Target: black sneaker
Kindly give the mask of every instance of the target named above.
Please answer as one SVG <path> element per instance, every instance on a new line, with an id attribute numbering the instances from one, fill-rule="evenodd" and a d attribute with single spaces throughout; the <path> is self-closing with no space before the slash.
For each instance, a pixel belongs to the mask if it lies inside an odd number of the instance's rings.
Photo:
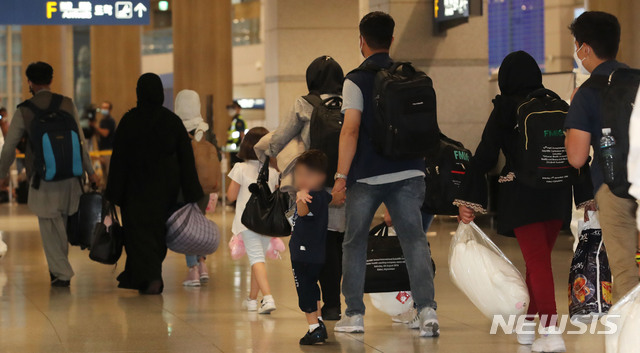
<path id="1" fill-rule="evenodd" d="M 70 287 L 70 280 L 61 280 L 57 278 L 54 278 L 51 282 L 51 286 L 53 287 L 57 287 L 66 288 Z"/>
<path id="2" fill-rule="evenodd" d="M 325 342 L 325 338 L 326 330 L 323 330 L 322 326 L 320 326 L 313 331 L 311 332 L 307 331 L 307 332 L 303 338 L 301 338 L 299 344 L 302 345 L 310 345 L 321 344 Z"/>
<path id="3" fill-rule="evenodd" d="M 323 334 L 324 339 L 328 339 L 328 335 L 326 327 L 323 321 L 321 320 L 319 320 L 319 323 L 321 330 L 322 328 Z"/>
<path id="4" fill-rule="evenodd" d="M 329 321 L 337 321 L 341 319 L 341 312 L 340 308 L 336 307 L 324 307 L 321 309 L 322 317 L 323 319 Z"/>

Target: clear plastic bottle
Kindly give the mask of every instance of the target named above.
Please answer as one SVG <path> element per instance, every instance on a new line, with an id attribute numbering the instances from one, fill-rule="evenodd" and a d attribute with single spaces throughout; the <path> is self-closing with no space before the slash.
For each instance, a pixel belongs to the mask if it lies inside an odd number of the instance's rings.
<path id="1" fill-rule="evenodd" d="M 602 137 L 600 141 L 600 151 L 601 153 L 603 166 L 605 183 L 609 184 L 614 182 L 615 177 L 615 169 L 614 165 L 615 153 L 615 147 L 616 143 L 615 139 L 611 134 L 611 128 L 602 128 Z"/>

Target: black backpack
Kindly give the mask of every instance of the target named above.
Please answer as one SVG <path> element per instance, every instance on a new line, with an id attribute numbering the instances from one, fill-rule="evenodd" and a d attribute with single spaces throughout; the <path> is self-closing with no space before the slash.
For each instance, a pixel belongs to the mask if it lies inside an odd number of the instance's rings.
<path id="1" fill-rule="evenodd" d="M 528 95 L 523 103 L 517 108 L 517 126 L 518 138 L 514 170 L 517 180 L 525 185 L 539 189 L 547 189 L 567 186 L 573 184 L 578 172 L 569 164 L 566 152 L 565 143 L 564 124 L 570 106 L 555 93 L 547 89 L 539 89 Z"/>
<path id="2" fill-rule="evenodd" d="M 436 95 L 431 78 L 421 71 L 416 70 L 409 62 L 396 62 L 388 69 L 381 68 L 369 63 L 356 70 L 376 72 L 374 92 L 375 115 L 372 134 L 372 141 L 379 154 L 392 159 L 405 159 L 426 157 L 427 153 L 438 145 L 440 132 L 437 121 Z"/>
<path id="3" fill-rule="evenodd" d="M 339 152 L 339 142 L 342 126 L 344 121 L 344 117 L 341 111 L 343 101 L 341 97 L 337 96 L 332 97 L 322 100 L 319 96 L 310 94 L 303 98 L 312 105 L 314 109 L 311 117 L 310 126 L 310 149 L 316 149 L 322 151 L 327 155 L 329 163 L 329 168 L 327 172 L 326 186 L 332 187 L 334 183 L 334 175 L 337 171 L 338 158 Z"/>
<path id="4" fill-rule="evenodd" d="M 619 197 L 634 199 L 629 193 L 630 184 L 628 180 L 627 164 L 629 149 L 629 130 L 630 118 L 633 110 L 640 81 L 640 70 L 634 69 L 618 69 L 609 76 L 602 97 L 603 128 L 611 128 L 611 134 L 614 138 L 616 142 L 614 149 L 614 172 L 615 177 L 612 183 L 607 183 L 613 194 Z M 600 167 L 604 168 L 600 149 L 598 146 L 596 156 L 600 162 Z"/>
<path id="5" fill-rule="evenodd" d="M 439 147 L 434 151 L 433 155 L 426 158 L 426 189 L 425 198 L 422 209 L 425 213 L 435 215 L 458 215 L 458 207 L 453 205 L 455 198 L 458 194 L 468 169 L 472 153 L 461 143 L 441 134 L 440 137 Z"/>
<path id="6" fill-rule="evenodd" d="M 34 156 L 34 170 L 35 176 L 34 187 L 38 185 L 40 180 L 49 181 L 56 181 L 83 176 L 82 150 L 83 146 L 80 139 L 78 123 L 72 114 L 60 109 L 64 97 L 54 93 L 49 107 L 43 110 L 39 108 L 29 99 L 18 106 L 30 109 L 34 114 L 34 119 L 27 128 L 28 134 L 28 140 L 31 145 Z"/>

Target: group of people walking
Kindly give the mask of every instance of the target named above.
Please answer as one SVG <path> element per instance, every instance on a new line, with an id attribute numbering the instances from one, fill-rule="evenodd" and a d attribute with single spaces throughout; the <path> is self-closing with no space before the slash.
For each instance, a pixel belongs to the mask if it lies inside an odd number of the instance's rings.
<path id="1" fill-rule="evenodd" d="M 395 64 L 390 55 L 395 23 L 390 14 L 372 11 L 360 21 L 360 51 L 366 59 L 360 68 L 345 75 L 341 67 L 331 56 L 320 56 L 309 65 L 306 74 L 308 93 L 297 98 L 291 110 L 274 133 L 260 126 L 241 134 L 236 163 L 229 174 L 228 201 L 236 201 L 236 213 L 232 227 L 233 234 L 242 236 L 251 267 L 251 286 L 243 308 L 266 315 L 277 309 L 270 289 L 264 260 L 271 238 L 252 231 L 241 220 L 251 194 L 250 185 L 254 183 L 269 156 L 273 164 L 268 170 L 268 188 L 289 193 L 295 206 L 291 241 L 289 247 L 300 308 L 306 315 L 308 329 L 299 344 L 310 345 L 324 342 L 328 337 L 324 320 L 338 320 L 334 332 L 364 333 L 365 305 L 363 299 L 369 229 L 378 208 L 384 203 L 396 229 L 407 266 L 416 313 L 408 327 L 418 329 L 422 338 L 440 336 L 430 251 L 424 229 L 434 217 L 421 211 L 425 195 L 425 156 L 395 158 L 380 151 L 376 121 L 380 112 L 376 82 L 377 71 L 389 69 Z M 467 224 L 487 208 L 486 174 L 495 167 L 501 150 L 507 159 L 501 174 L 498 201 L 498 233 L 517 238 L 526 264 L 526 281 L 531 297 L 526 319 L 533 320 L 537 314 L 545 328 L 537 339 L 535 334 L 518 335 L 518 341 L 538 352 L 561 352 L 565 350 L 561 334 L 555 331 L 557 313 L 550 255 L 559 233 L 570 221 L 572 200 L 586 211 L 596 209 L 594 190 L 614 279 L 614 300 L 639 283 L 633 250 L 637 248 L 638 234 L 635 223 L 636 201 L 619 198 L 609 191 L 597 166 L 588 167 L 589 146 L 598 147 L 602 125 L 599 92 L 603 88 L 592 84 L 577 90 L 566 119 L 568 160 L 579 172 L 573 183 L 556 189 L 540 189 L 520 181 L 516 172 L 520 166 L 517 143 L 519 106 L 543 87 L 541 68 L 529 54 L 520 50 L 507 56 L 500 67 L 498 96 L 455 202 L 460 208 L 459 220 Z M 208 200 L 199 182 L 191 141 L 209 128 L 200 115 L 200 99 L 194 91 L 182 91 L 176 97 L 176 114 L 163 107 L 164 91 L 160 77 L 149 73 L 141 76 L 137 85 L 137 105 L 122 117 L 116 132 L 105 198 L 120 207 L 125 234 L 126 264 L 118 279 L 120 288 L 135 289 L 144 294 L 159 294 L 163 291 L 162 264 L 167 252 L 165 224 L 170 214 L 180 203 L 198 203 L 204 211 Z M 40 181 L 43 172 L 32 148 L 27 149 L 27 170 L 33 182 L 28 204 L 38 219 L 53 286 L 68 286 L 74 273 L 67 259 L 66 217 L 76 212 L 82 186 L 74 179 Z M 607 76 L 624 65 L 615 61 L 621 29 L 615 16 L 599 12 L 585 12 L 571 26 L 578 64 L 596 76 Z M 343 118 L 335 158 L 314 147 L 312 121 L 320 104 L 338 102 Z M 52 67 L 40 62 L 29 65 L 26 72 L 33 98 L 29 101 L 39 109 L 51 109 L 52 101 L 79 122 L 72 100 L 51 93 Z M 0 159 L 0 177 L 6 177 L 15 157 L 15 147 L 23 136 L 32 137 L 29 127 L 35 113 L 27 104 L 15 113 Z M 204 255 L 194 254 L 187 257 L 189 272 L 185 285 L 198 285 L 209 278 Z M 92 182 L 98 182 L 84 147 L 81 167 Z M 343 313 L 339 294 L 343 293 L 347 305 Z M 79 144 L 84 145 L 82 130 L 77 128 Z"/>

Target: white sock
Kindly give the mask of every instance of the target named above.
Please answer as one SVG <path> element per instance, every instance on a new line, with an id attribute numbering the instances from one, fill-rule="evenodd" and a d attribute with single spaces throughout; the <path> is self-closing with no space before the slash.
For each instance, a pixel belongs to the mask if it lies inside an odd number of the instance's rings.
<path id="1" fill-rule="evenodd" d="M 265 295 L 263 298 L 264 301 L 273 301 L 273 296 L 271 295 Z"/>
<path id="2" fill-rule="evenodd" d="M 321 321 L 323 321 L 322 316 L 318 316 L 318 320 Z"/>
<path id="3" fill-rule="evenodd" d="M 313 324 L 309 325 L 309 332 L 312 332 L 319 327 L 320 327 L 319 323 L 315 324 Z"/>

